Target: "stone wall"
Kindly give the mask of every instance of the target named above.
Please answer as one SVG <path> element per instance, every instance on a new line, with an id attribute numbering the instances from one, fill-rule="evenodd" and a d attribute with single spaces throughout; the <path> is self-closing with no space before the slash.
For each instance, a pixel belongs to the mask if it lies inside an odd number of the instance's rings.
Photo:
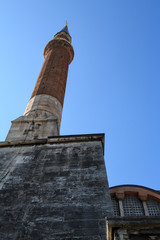
<path id="1" fill-rule="evenodd" d="M 33 239 L 36 240 L 75 239 L 94 240 L 106 239 L 105 232 L 105 217 L 112 215 L 112 210 L 105 167 L 104 163 L 102 141 L 97 139 L 85 141 L 81 141 L 76 138 L 72 141 L 66 141 L 51 139 L 45 143 L 35 141 L 28 144 L 13 145 L 1 144 L 0 151 L 0 171 L 1 179 L 0 202 L 0 239 L 7 240 Z"/>

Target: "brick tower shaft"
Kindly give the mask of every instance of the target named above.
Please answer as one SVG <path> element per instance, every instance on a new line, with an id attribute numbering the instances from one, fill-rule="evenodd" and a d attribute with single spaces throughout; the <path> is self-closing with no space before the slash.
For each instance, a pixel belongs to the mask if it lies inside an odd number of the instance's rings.
<path id="1" fill-rule="evenodd" d="M 24 115 L 17 119 L 13 121 L 10 130 L 6 139 L 6 141 L 29 140 L 46 138 L 49 136 L 55 136 L 59 135 L 60 129 L 61 118 L 65 92 L 68 70 L 69 65 L 73 59 L 74 53 L 73 48 L 71 44 L 71 38 L 69 34 L 67 24 L 61 31 L 57 33 L 54 37 L 46 46 L 44 52 L 44 57 L 45 59 L 40 73 L 36 83 L 32 94 L 25 111 Z"/>

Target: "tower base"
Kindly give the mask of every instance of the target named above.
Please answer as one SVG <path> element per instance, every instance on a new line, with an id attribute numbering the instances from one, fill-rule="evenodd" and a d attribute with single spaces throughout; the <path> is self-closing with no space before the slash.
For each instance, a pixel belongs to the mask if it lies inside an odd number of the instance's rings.
<path id="1" fill-rule="evenodd" d="M 37 110 L 31 112 L 26 115 L 20 117 L 13 121 L 12 120 L 12 125 L 6 138 L 6 141 L 22 141 L 48 138 L 48 136 L 59 136 L 59 125 L 58 118 L 51 114 L 45 111 Z"/>

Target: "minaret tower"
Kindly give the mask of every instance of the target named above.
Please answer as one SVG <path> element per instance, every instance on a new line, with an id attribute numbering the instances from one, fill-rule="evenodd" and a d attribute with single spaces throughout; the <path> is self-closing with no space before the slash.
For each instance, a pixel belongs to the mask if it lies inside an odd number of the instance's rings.
<path id="1" fill-rule="evenodd" d="M 25 111 L 24 115 L 13 121 L 9 132 L 5 142 L 0 142 L 0 239 L 6 240 L 10 239 L 37 240 L 35 239 L 78 240 L 106 240 L 106 236 L 105 217 L 112 217 L 113 209 L 108 184 L 103 154 L 104 154 L 104 134 L 91 134 L 59 136 L 59 131 L 67 77 L 68 67 L 72 60 L 74 53 L 67 25 L 53 37 L 55 38 L 49 42 L 45 48 L 44 53 L 45 60 L 34 89 Z"/>
<path id="2" fill-rule="evenodd" d="M 74 53 L 73 48 L 71 44 L 71 37 L 69 33 L 67 23 L 64 28 L 54 36 L 53 40 L 50 41 L 46 46 L 44 50 L 44 57 L 45 59 L 40 73 L 35 86 L 32 94 L 25 111 L 24 115 L 13 121 L 7 137 L 5 141 L 22 141 L 47 138 L 49 136 L 58 136 L 60 131 L 60 127 L 63 104 L 65 92 L 68 70 L 69 65 L 73 59 Z"/>

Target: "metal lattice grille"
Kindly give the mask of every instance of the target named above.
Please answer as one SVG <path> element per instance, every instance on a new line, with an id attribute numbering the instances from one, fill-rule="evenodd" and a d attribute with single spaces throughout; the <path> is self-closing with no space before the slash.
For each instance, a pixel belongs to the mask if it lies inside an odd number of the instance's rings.
<path id="1" fill-rule="evenodd" d="M 120 216 L 119 208 L 119 204 L 117 199 L 113 198 L 112 199 L 113 208 L 114 216 Z"/>
<path id="2" fill-rule="evenodd" d="M 141 201 L 139 200 L 137 196 L 125 196 L 123 203 L 124 215 L 127 216 L 142 216 L 146 215 L 144 213 L 143 205 Z"/>
<path id="3" fill-rule="evenodd" d="M 151 216 L 160 216 L 160 202 L 158 202 L 152 199 L 148 199 L 147 201 L 147 205 L 150 217 Z"/>

